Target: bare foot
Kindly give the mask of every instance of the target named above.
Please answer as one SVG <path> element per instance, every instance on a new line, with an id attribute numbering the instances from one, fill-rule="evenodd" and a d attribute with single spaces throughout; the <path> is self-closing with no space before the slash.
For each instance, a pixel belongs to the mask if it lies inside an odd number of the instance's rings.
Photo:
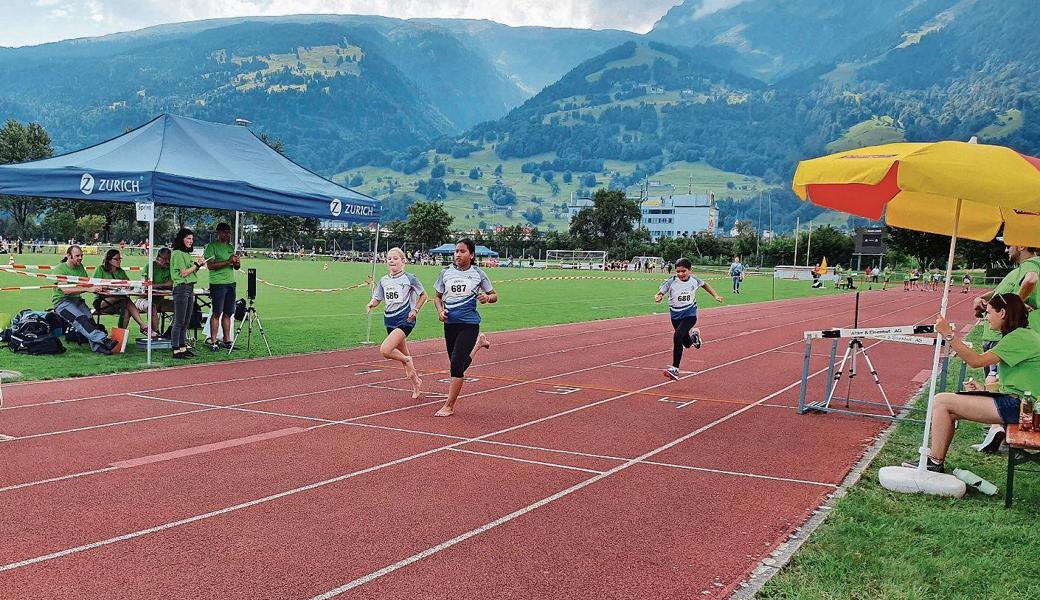
<path id="1" fill-rule="evenodd" d="M 480 346 L 485 349 L 490 349 L 491 345 L 488 336 L 485 334 L 481 334 L 478 340 Z"/>
<path id="2" fill-rule="evenodd" d="M 415 400 L 421 397 L 422 394 L 421 389 L 422 381 L 418 374 L 414 373 L 412 377 L 412 399 Z"/>
<path id="3" fill-rule="evenodd" d="M 444 406 L 434 414 L 435 417 L 451 417 L 454 413 L 454 409 L 448 406 Z"/>

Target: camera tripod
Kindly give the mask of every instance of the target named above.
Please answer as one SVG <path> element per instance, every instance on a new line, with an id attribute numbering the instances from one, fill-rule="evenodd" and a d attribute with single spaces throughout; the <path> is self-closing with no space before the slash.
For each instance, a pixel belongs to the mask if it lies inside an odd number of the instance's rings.
<path id="1" fill-rule="evenodd" d="M 824 409 L 829 407 L 837 389 L 847 364 L 849 365 L 848 372 L 848 388 L 846 394 L 846 408 L 851 395 L 852 383 L 857 374 L 857 355 L 862 356 L 878 388 L 890 415 L 895 415 L 886 393 L 881 383 L 877 372 L 860 338 L 854 336 L 850 341 L 835 373 L 828 395 L 823 405 Z"/>
<path id="2" fill-rule="evenodd" d="M 239 325 L 231 347 L 228 352 L 231 354 L 236 346 L 244 326 L 248 324 L 246 342 L 246 351 L 250 349 L 254 322 L 255 322 L 260 336 L 263 340 L 268 352 L 269 356 L 273 355 L 269 342 L 264 330 L 259 314 L 254 305 L 254 298 L 249 298 L 245 316 Z"/>

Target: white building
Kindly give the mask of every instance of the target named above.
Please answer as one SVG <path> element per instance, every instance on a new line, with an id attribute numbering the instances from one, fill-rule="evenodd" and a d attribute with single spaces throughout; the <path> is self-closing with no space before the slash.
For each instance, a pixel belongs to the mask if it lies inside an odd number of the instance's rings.
<path id="1" fill-rule="evenodd" d="M 640 226 L 645 227 L 650 233 L 652 241 L 665 236 L 675 238 L 692 235 L 705 231 L 714 233 L 718 222 L 718 211 L 713 193 L 700 195 L 694 194 L 673 194 L 649 197 L 641 202 L 639 198 L 629 198 L 640 203 L 641 211 Z M 591 197 L 582 197 L 572 194 L 568 207 L 568 212 L 571 219 L 583 208 L 593 206 Z"/>
<path id="2" fill-rule="evenodd" d="M 641 225 L 649 231 L 653 242 L 662 236 L 675 238 L 694 235 L 701 232 L 715 232 L 718 217 L 714 194 L 687 194 L 652 197 L 643 202 L 641 206 Z"/>

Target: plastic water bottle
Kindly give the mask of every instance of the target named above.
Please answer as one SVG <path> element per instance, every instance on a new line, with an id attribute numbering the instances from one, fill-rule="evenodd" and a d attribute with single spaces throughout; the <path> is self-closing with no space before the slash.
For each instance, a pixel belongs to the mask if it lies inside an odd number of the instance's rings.
<path id="1" fill-rule="evenodd" d="M 1020 405 L 1020 414 L 1019 429 L 1022 431 L 1032 431 L 1034 427 L 1034 406 L 1035 398 L 1031 391 L 1026 391 L 1021 400 Z"/>

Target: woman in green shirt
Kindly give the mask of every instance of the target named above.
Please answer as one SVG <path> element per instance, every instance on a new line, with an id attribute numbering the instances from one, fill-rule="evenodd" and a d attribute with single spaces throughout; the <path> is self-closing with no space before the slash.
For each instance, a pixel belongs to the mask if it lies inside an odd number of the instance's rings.
<path id="1" fill-rule="evenodd" d="M 170 268 L 173 286 L 174 315 L 171 336 L 171 346 L 173 350 L 173 358 L 186 359 L 195 356 L 187 349 L 186 333 L 192 309 L 194 305 L 194 287 L 198 280 L 197 273 L 205 264 L 203 257 L 196 257 L 192 255 L 194 235 L 190 229 L 182 228 L 176 235 L 173 241 Z"/>
<path id="2" fill-rule="evenodd" d="M 119 315 L 119 327 L 125 327 L 128 314 L 140 327 L 142 334 L 156 336 L 154 332 L 145 324 L 138 306 L 131 302 L 129 295 L 115 295 L 99 293 L 93 305 L 98 314 Z M 113 248 L 106 253 L 103 263 L 95 272 L 95 279 L 116 280 L 129 280 L 128 275 L 121 266 L 122 259 L 120 250 Z M 98 291 L 103 292 L 108 290 L 102 287 Z"/>
<path id="3" fill-rule="evenodd" d="M 961 340 L 956 339 L 951 325 L 941 317 L 937 320 L 936 327 L 960 358 L 972 368 L 981 368 L 1000 363 L 1001 385 L 999 392 L 995 397 L 973 388 L 961 393 L 942 393 L 935 396 L 932 408 L 932 424 L 928 470 L 945 473 L 944 460 L 955 431 L 954 422 L 962 419 L 989 424 L 1008 424 L 1018 422 L 1020 399 L 1028 393 L 1040 393 L 1040 334 L 1028 327 L 1028 311 L 1022 299 L 1015 293 L 996 294 L 989 300 L 986 309 L 990 328 L 1001 332 L 1003 336 L 993 348 L 979 355 Z M 904 466 L 917 466 L 907 462 Z"/>

